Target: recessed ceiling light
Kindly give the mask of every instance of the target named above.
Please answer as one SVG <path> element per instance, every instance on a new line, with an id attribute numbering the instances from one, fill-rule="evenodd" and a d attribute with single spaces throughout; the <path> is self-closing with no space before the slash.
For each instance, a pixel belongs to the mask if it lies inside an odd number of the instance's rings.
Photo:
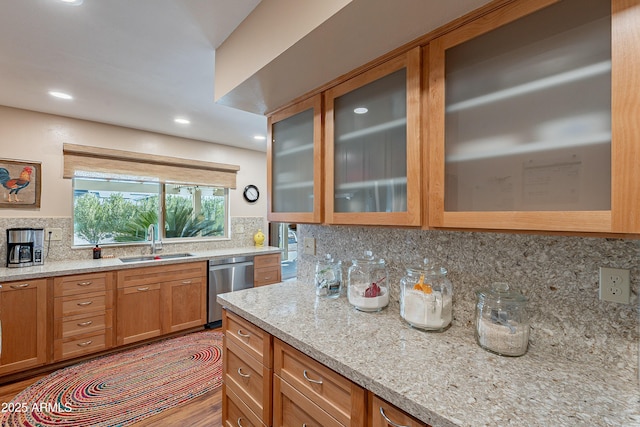
<path id="1" fill-rule="evenodd" d="M 190 124 L 190 120 L 189 120 L 185 118 L 176 118 L 173 120 L 177 123 L 182 124 Z"/>
<path id="2" fill-rule="evenodd" d="M 82 4 L 83 2 L 83 0 L 59 0 L 62 2 L 66 4 L 73 5 L 77 6 Z"/>
<path id="3" fill-rule="evenodd" d="M 256 135 L 255 134 L 254 139 L 259 140 L 266 140 L 266 137 L 262 135 Z"/>
<path id="4" fill-rule="evenodd" d="M 74 98 L 69 94 L 63 92 L 57 91 L 49 91 L 48 93 L 52 96 L 61 99 L 70 100 Z"/>
<path id="5" fill-rule="evenodd" d="M 368 112 L 368 109 L 364 107 L 359 107 L 354 109 L 354 113 L 359 114 L 364 114 Z"/>

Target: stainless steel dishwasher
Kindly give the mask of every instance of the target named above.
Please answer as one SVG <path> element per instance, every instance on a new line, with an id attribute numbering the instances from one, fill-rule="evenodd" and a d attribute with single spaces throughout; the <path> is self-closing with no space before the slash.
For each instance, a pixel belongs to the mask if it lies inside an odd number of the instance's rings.
<path id="1" fill-rule="evenodd" d="M 208 288 L 207 327 L 212 328 L 220 325 L 222 317 L 222 306 L 215 301 L 218 294 L 245 289 L 252 288 L 254 283 L 254 256 L 238 256 L 227 258 L 209 260 Z"/>

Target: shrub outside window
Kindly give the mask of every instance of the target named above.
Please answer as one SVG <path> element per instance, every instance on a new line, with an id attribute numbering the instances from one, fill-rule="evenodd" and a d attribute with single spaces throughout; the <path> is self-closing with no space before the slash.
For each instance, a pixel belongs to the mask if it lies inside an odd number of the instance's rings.
<path id="1" fill-rule="evenodd" d="M 164 183 L 133 179 L 129 177 L 89 177 L 77 176 L 73 178 L 74 245 L 114 244 L 146 241 L 149 224 L 156 224 L 161 231 L 163 239 L 207 239 L 228 237 L 228 189 L 224 188 L 187 184 Z"/>

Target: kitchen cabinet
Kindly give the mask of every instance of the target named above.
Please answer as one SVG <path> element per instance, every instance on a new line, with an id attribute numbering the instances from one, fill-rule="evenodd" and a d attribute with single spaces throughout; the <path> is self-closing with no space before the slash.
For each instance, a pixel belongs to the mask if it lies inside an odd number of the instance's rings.
<path id="1" fill-rule="evenodd" d="M 273 364 L 272 339 L 271 335 L 236 315 L 224 310 L 223 315 L 224 346 L 223 363 L 223 424 L 227 425 L 241 418 L 245 419 L 240 425 L 263 425 L 270 426 L 272 417 L 272 372 Z"/>
<path id="2" fill-rule="evenodd" d="M 370 419 L 368 425 L 371 427 L 428 427 L 426 424 L 414 418 L 370 392 L 369 393 L 369 409 Z"/>
<path id="3" fill-rule="evenodd" d="M 300 223 L 320 223 L 322 218 L 322 101 L 320 93 L 308 99 L 292 105 L 269 116 L 268 121 L 267 167 L 268 187 L 268 220 L 277 222 Z"/>
<path id="4" fill-rule="evenodd" d="M 329 89 L 324 93 L 325 107 L 325 222 L 329 224 L 354 224 L 418 226 L 421 222 L 421 144 L 420 140 L 421 54 L 419 47 L 404 53 Z"/>
<path id="5" fill-rule="evenodd" d="M 165 299 L 165 305 L 168 301 L 168 310 L 164 313 L 170 321 L 168 332 L 174 332 L 195 327 L 201 326 L 207 323 L 206 316 L 206 287 L 205 272 L 197 268 L 192 274 L 186 272 L 182 272 L 180 277 L 173 280 L 165 285 L 167 290 L 170 294 Z"/>
<path id="6" fill-rule="evenodd" d="M 54 292 L 54 361 L 57 361 L 82 356 L 111 348 L 113 343 L 113 297 L 114 272 L 76 275 L 53 278 Z"/>
<path id="7" fill-rule="evenodd" d="M 122 345 L 147 339 L 188 328 L 206 324 L 206 301 L 204 297 L 206 290 L 206 262 L 188 263 L 120 270 L 117 274 L 117 310 L 116 345 Z"/>
<path id="8" fill-rule="evenodd" d="M 364 389 L 285 343 L 275 338 L 274 343 L 274 425 L 279 426 L 287 425 L 330 426 L 364 426 L 366 421 L 365 410 L 366 394 Z"/>
<path id="9" fill-rule="evenodd" d="M 559 2 L 548 0 L 525 0 L 510 3 L 461 26 L 430 42 L 425 65 L 428 69 L 429 95 L 425 100 L 428 114 L 429 206 L 428 223 L 430 227 L 624 233 L 640 233 L 640 174 L 640 151 L 636 148 L 640 133 L 635 106 L 640 104 L 640 61 L 635 54 L 640 33 L 637 20 L 640 15 L 640 1 L 634 0 L 570 0 Z"/>
<path id="10" fill-rule="evenodd" d="M 47 362 L 47 351 L 49 343 L 47 336 L 47 283 L 46 279 L 19 281 L 2 283 L 2 289 L 0 289 L 0 317 L 2 328 L 2 337 L 0 363 L 0 375 L 16 372 L 43 365 Z"/>
<path id="11" fill-rule="evenodd" d="M 254 256 L 254 286 L 261 286 L 281 282 L 281 253 L 275 253 L 273 254 Z"/>

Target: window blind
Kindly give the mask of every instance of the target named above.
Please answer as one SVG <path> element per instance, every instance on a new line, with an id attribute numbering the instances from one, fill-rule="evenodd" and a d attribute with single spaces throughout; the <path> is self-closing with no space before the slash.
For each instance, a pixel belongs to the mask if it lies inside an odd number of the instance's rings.
<path id="1" fill-rule="evenodd" d="M 236 189 L 236 175 L 240 167 L 235 165 L 132 152 L 71 144 L 63 144 L 64 164 L 63 178 L 73 178 L 76 172 L 94 172 L 151 177 L 156 178 L 162 182 L 168 182 L 196 184 Z"/>

